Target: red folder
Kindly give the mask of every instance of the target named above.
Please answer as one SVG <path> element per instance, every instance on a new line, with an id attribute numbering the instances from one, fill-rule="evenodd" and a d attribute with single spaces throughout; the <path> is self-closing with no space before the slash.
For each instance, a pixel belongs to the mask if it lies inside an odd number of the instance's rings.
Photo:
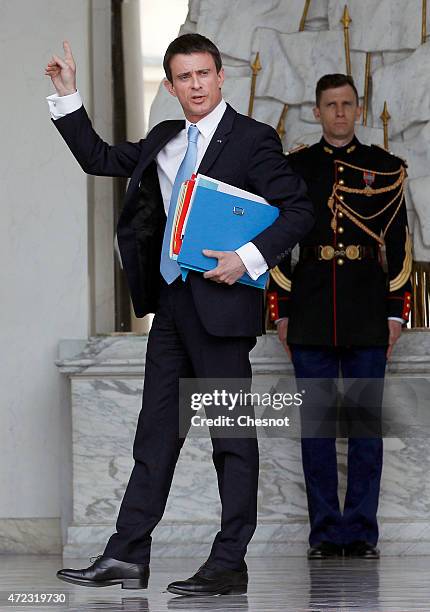
<path id="1" fill-rule="evenodd" d="M 177 208 L 175 213 L 174 224 L 171 236 L 170 255 L 171 258 L 176 259 L 181 248 L 184 234 L 184 226 L 188 215 L 190 202 L 195 184 L 196 175 L 194 173 L 191 178 L 183 183 L 178 197 Z"/>

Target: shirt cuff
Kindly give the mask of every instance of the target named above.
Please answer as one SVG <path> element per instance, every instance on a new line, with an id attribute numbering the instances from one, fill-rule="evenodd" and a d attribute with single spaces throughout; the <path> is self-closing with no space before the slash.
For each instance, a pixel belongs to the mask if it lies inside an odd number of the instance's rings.
<path id="1" fill-rule="evenodd" d="M 257 247 L 251 242 L 249 242 L 234 251 L 238 254 L 246 268 L 247 272 L 252 279 L 252 280 L 256 280 L 264 273 L 268 270 L 268 266 L 264 258 Z"/>
<path id="2" fill-rule="evenodd" d="M 398 322 L 402 324 L 402 325 L 406 323 L 407 321 L 402 318 L 391 316 L 387 318 L 389 319 L 387 320 L 393 320 Z"/>
<path id="3" fill-rule="evenodd" d="M 79 109 L 84 104 L 78 89 L 75 93 L 64 96 L 60 96 L 56 93 L 46 98 L 51 116 L 54 121 L 65 116 Z"/>

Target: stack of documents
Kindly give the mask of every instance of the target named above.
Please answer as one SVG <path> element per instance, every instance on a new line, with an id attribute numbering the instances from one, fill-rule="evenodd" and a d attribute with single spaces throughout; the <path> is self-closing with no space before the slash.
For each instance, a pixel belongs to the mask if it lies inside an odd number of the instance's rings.
<path id="1" fill-rule="evenodd" d="M 202 272 L 215 268 L 218 262 L 215 258 L 209 258 L 203 255 L 202 250 L 234 251 L 251 240 L 275 221 L 279 214 L 278 208 L 270 205 L 261 197 L 203 175 L 197 175 L 184 183 L 179 194 L 173 222 L 170 244 L 170 256 L 178 262 L 185 277 L 189 269 Z M 268 271 L 255 281 L 246 273 L 237 281 L 239 282 L 264 289 L 268 278 Z"/>

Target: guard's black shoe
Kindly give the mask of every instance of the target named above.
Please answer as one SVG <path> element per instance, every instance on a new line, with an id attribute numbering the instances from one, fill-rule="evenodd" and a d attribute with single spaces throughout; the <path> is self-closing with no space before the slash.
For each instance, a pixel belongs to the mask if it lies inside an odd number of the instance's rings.
<path id="1" fill-rule="evenodd" d="M 63 581 L 79 585 L 93 587 L 103 587 L 115 585 L 121 585 L 123 589 L 142 589 L 147 588 L 150 571 L 148 564 L 137 564 L 120 561 L 112 558 L 100 556 L 96 560 L 90 567 L 83 569 L 63 569 L 57 572 L 56 577 Z"/>
<path id="2" fill-rule="evenodd" d="M 342 547 L 336 544 L 329 542 L 324 541 L 310 548 L 307 553 L 307 557 L 309 560 L 334 558 L 341 557 L 343 553 Z"/>
<path id="3" fill-rule="evenodd" d="M 346 557 L 368 559 L 380 559 L 380 553 L 376 546 L 368 543 L 364 541 L 355 541 L 345 546 L 344 550 Z"/>
<path id="4" fill-rule="evenodd" d="M 175 581 L 168 585 L 167 590 L 171 593 L 179 595 L 200 596 L 217 595 L 244 594 L 247 592 L 248 580 L 248 575 L 245 562 L 242 570 L 231 570 L 206 564 L 201 567 L 193 577 L 183 581 Z"/>

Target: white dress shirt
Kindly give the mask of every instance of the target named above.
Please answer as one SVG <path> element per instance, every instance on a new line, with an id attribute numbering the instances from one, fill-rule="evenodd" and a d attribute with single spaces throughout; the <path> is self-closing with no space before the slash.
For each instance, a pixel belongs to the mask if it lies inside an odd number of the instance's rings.
<path id="1" fill-rule="evenodd" d="M 184 129 L 166 144 L 156 157 L 157 169 L 161 192 L 165 211 L 167 216 L 174 181 L 181 162 L 185 154 L 188 145 L 187 132 L 191 123 L 186 119 Z M 195 170 L 196 172 L 219 123 L 223 116 L 227 106 L 223 98 L 214 110 L 195 124 L 199 130 L 197 146 L 197 158 Z M 259 250 L 251 241 L 236 250 L 246 268 L 250 277 L 255 280 L 268 269 L 267 264 Z M 66 96 L 60 96 L 56 94 L 47 97 L 51 117 L 56 120 L 79 109 L 83 103 L 79 91 Z"/>

